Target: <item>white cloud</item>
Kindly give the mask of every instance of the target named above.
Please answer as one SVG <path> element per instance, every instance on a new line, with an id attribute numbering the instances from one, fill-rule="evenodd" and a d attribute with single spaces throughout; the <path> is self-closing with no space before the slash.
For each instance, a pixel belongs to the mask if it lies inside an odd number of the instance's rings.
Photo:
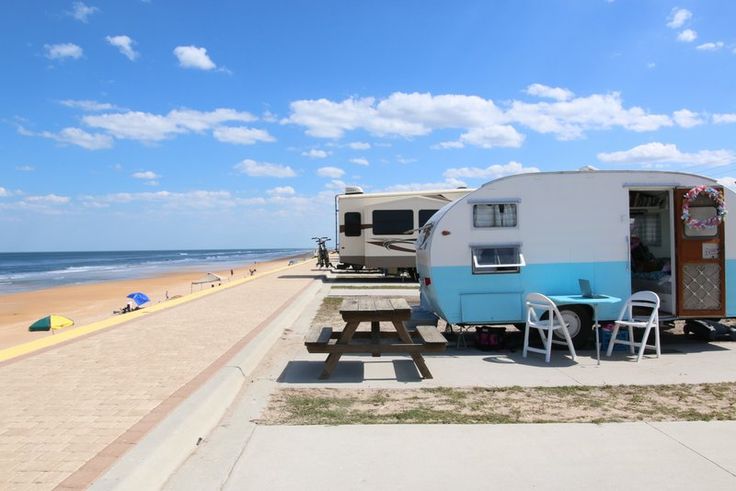
<path id="1" fill-rule="evenodd" d="M 23 172 L 31 172 L 35 171 L 35 167 L 34 167 L 30 165 L 19 165 L 17 166 L 16 167 L 16 171 Z"/>
<path id="2" fill-rule="evenodd" d="M 558 87 L 550 87 L 539 83 L 535 83 L 528 86 L 525 91 L 529 95 L 554 99 L 558 101 L 565 101 L 570 99 L 574 96 L 573 92 L 567 89 Z"/>
<path id="3" fill-rule="evenodd" d="M 435 130 L 456 128 L 462 130 L 459 143 L 479 145 L 483 147 L 519 147 L 524 137 L 511 124 L 520 124 L 540 133 L 551 133 L 562 139 L 581 138 L 587 130 L 600 130 L 618 127 L 633 131 L 651 131 L 674 124 L 668 115 L 650 113 L 640 107 L 624 107 L 620 94 L 616 92 L 574 98 L 572 92 L 557 88 L 546 88 L 557 97 L 573 97 L 567 100 L 545 101 L 530 103 L 515 100 L 505 105 L 506 109 L 496 106 L 492 100 L 476 96 L 458 95 L 434 95 L 427 93 L 394 93 L 382 100 L 371 98 L 351 98 L 338 102 L 325 99 L 295 101 L 291 103 L 291 114 L 284 122 L 303 126 L 309 135 L 322 138 L 341 138 L 347 131 L 362 130 L 380 136 L 400 136 L 409 138 L 426 135 Z M 440 143 L 439 148 L 458 147 L 458 143 Z"/>
<path id="4" fill-rule="evenodd" d="M 369 165 L 369 161 L 367 159 L 363 158 L 355 158 L 348 160 L 352 163 L 358 165 L 367 166 Z"/>
<path id="5" fill-rule="evenodd" d="M 82 57 L 83 51 L 81 47 L 72 43 L 63 43 L 50 45 L 48 44 L 44 45 L 46 52 L 45 56 L 49 59 L 53 60 L 69 58 L 78 59 Z"/>
<path id="6" fill-rule="evenodd" d="M 396 162 L 400 164 L 410 164 L 415 162 L 418 160 L 415 158 L 410 158 L 404 157 L 400 155 L 396 155 Z"/>
<path id="7" fill-rule="evenodd" d="M 256 128 L 242 127 L 236 127 L 222 126 L 214 129 L 213 134 L 214 138 L 221 142 L 245 145 L 251 145 L 259 142 L 273 142 L 277 140 L 265 130 Z"/>
<path id="8" fill-rule="evenodd" d="M 160 178 L 161 176 L 152 171 L 142 171 L 140 172 L 135 172 L 130 176 L 136 179 L 147 180 L 154 180 Z"/>
<path id="9" fill-rule="evenodd" d="M 109 44 L 118 48 L 121 54 L 125 55 L 129 60 L 133 61 L 138 58 L 139 54 L 133 48 L 134 41 L 129 37 L 125 35 L 118 35 L 116 36 L 106 36 L 106 39 Z"/>
<path id="10" fill-rule="evenodd" d="M 174 49 L 174 55 L 178 58 L 180 66 L 183 68 L 191 68 L 205 70 L 210 70 L 216 68 L 216 65 L 207 54 L 207 48 L 191 46 L 179 46 Z"/>
<path id="11" fill-rule="evenodd" d="M 624 107 L 620 94 L 615 92 L 607 94 L 596 94 L 553 103 L 543 102 L 532 104 L 514 100 L 506 114 L 510 121 L 517 122 L 538 132 L 555 134 L 559 139 L 566 140 L 581 138 L 586 130 L 601 130 L 618 127 L 637 132 L 653 131 L 673 124 L 669 116 L 649 113 L 641 107 Z"/>
<path id="12" fill-rule="evenodd" d="M 444 141 L 432 146 L 431 148 L 436 149 L 447 149 L 464 148 L 464 144 L 462 142 L 458 140 L 459 141 Z"/>
<path id="13" fill-rule="evenodd" d="M 297 175 L 291 167 L 282 165 L 256 161 L 251 159 L 246 159 L 234 166 L 234 169 L 237 171 L 253 177 L 266 177 L 285 178 L 294 177 Z"/>
<path id="14" fill-rule="evenodd" d="M 54 194 L 46 194 L 48 195 L 27 196 L 22 199 L 27 203 L 50 204 L 56 205 L 61 204 L 65 204 L 70 202 L 70 198 L 66 196 L 62 196 Z"/>
<path id="15" fill-rule="evenodd" d="M 685 29 L 678 34 L 677 38 L 679 41 L 686 42 L 693 42 L 696 38 L 697 40 L 697 32 L 691 29 Z"/>
<path id="16" fill-rule="evenodd" d="M 82 22 L 87 23 L 90 16 L 99 11 L 97 7 L 92 6 L 88 6 L 80 1 L 75 1 L 72 5 L 72 11 L 68 13 L 77 20 Z"/>
<path id="17" fill-rule="evenodd" d="M 67 99 L 59 101 L 61 105 L 72 108 L 76 108 L 91 112 L 96 111 L 115 110 L 120 108 L 112 104 L 108 103 L 102 103 L 92 100 L 79 100 Z"/>
<path id="18" fill-rule="evenodd" d="M 696 47 L 697 50 L 706 51 L 717 51 L 723 48 L 724 46 L 724 42 L 720 41 L 716 41 L 718 42 L 709 42 L 701 44 Z"/>
<path id="19" fill-rule="evenodd" d="M 704 123 L 704 122 L 697 113 L 691 111 L 686 109 L 682 109 L 674 112 L 673 115 L 673 119 L 676 124 L 684 128 L 688 128 L 700 125 Z"/>
<path id="20" fill-rule="evenodd" d="M 273 196 L 286 196 L 295 195 L 296 193 L 294 188 L 290 186 L 279 186 L 268 190 L 267 193 Z"/>
<path id="21" fill-rule="evenodd" d="M 692 18 L 692 13 L 688 10 L 683 8 L 679 8 L 675 7 L 671 11 L 667 19 L 667 27 L 672 29 L 676 29 L 682 27 L 686 22 Z"/>
<path id="22" fill-rule="evenodd" d="M 647 68 L 652 69 L 654 69 L 656 67 L 656 63 L 654 62 L 651 62 L 647 63 Z"/>
<path id="23" fill-rule="evenodd" d="M 330 154 L 330 153 L 324 150 L 316 149 L 311 149 L 308 151 L 302 152 L 301 155 L 309 158 L 316 159 L 322 159 L 327 158 Z"/>
<path id="24" fill-rule="evenodd" d="M 478 167 L 472 167 L 450 168 L 443 173 L 443 177 L 447 179 L 458 179 L 462 178 L 479 179 L 494 179 L 509 175 L 524 173 L 532 173 L 541 171 L 536 167 L 525 167 L 522 163 L 511 161 L 506 164 L 495 164 L 484 168 Z"/>
<path id="25" fill-rule="evenodd" d="M 371 144 L 366 142 L 352 142 L 347 144 L 348 147 L 355 150 L 366 150 L 371 148 Z"/>
<path id="26" fill-rule="evenodd" d="M 11 195 L 11 194 L 9 191 L 2 187 L 0 187 L 0 197 L 7 197 Z"/>
<path id="27" fill-rule="evenodd" d="M 736 162 L 736 152 L 724 149 L 718 150 L 703 150 L 693 153 L 688 153 L 680 151 L 675 144 L 666 144 L 658 142 L 651 142 L 627 150 L 607 153 L 603 152 L 596 155 L 601 162 L 612 163 L 632 163 L 645 164 L 670 163 L 697 166 L 725 166 Z"/>
<path id="28" fill-rule="evenodd" d="M 717 124 L 721 124 L 736 123 L 736 113 L 724 113 L 720 114 L 713 114 L 712 118 L 713 122 Z"/>
<path id="29" fill-rule="evenodd" d="M 199 133 L 217 127 L 226 122 L 249 122 L 256 119 L 252 114 L 225 108 L 219 108 L 213 111 L 207 112 L 185 109 L 173 110 L 165 115 L 161 115 L 136 111 L 131 111 L 120 113 L 110 113 L 84 116 L 82 120 L 85 124 L 92 127 L 106 130 L 112 135 L 120 139 L 130 139 L 142 141 L 158 141 L 170 138 L 177 134 L 192 132 Z"/>
<path id="30" fill-rule="evenodd" d="M 266 200 L 261 197 L 242 198 L 234 195 L 230 192 L 222 190 L 218 191 L 200 190 L 185 192 L 172 192 L 163 190 L 152 192 L 126 193 L 115 193 L 93 196 L 94 195 L 80 197 L 81 205 L 90 208 L 104 208 L 115 205 L 122 205 L 140 203 L 156 203 L 166 210 L 219 210 L 241 206 L 250 206 L 266 204 Z"/>
<path id="31" fill-rule="evenodd" d="M 729 176 L 725 177 L 717 178 L 717 182 L 721 185 L 729 188 L 734 191 L 736 191 L 736 178 L 734 177 Z"/>
<path id="32" fill-rule="evenodd" d="M 332 180 L 325 184 L 325 188 L 329 189 L 342 191 L 343 190 L 347 187 L 347 185 L 344 181 L 337 179 L 332 179 Z"/>
<path id="33" fill-rule="evenodd" d="M 89 133 L 81 129 L 72 127 L 65 128 L 56 133 L 47 131 L 39 132 L 33 132 L 21 127 L 17 131 L 24 136 L 37 136 L 54 140 L 60 143 L 67 144 L 71 144 L 79 146 L 89 150 L 96 150 L 110 148 L 114 140 L 108 135 L 99 133 L 95 134 Z"/>
<path id="34" fill-rule="evenodd" d="M 326 167 L 322 167 L 317 170 L 317 175 L 330 178 L 337 179 L 341 177 L 345 174 L 345 171 L 337 167 L 328 166 Z"/>

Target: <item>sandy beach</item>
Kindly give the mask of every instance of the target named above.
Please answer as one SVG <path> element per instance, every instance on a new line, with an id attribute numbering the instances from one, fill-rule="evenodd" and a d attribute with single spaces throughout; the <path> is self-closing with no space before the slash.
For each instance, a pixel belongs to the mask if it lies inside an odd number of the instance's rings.
<path id="1" fill-rule="evenodd" d="M 0 295 L 0 349 L 5 348 L 51 335 L 49 332 L 29 332 L 28 327 L 32 322 L 51 313 L 65 316 L 74 320 L 76 327 L 108 318 L 117 310 L 126 305 L 127 300 L 126 295 L 135 291 L 145 292 L 151 300 L 150 305 L 166 301 L 167 297 L 172 298 L 189 294 L 192 288 L 191 282 L 204 276 L 206 271 L 193 270 L 153 277 L 66 286 L 4 295 Z M 231 276 L 230 269 L 222 271 L 212 271 L 223 278 L 223 283 L 250 276 L 250 269 L 254 263 L 247 263 L 234 268 Z M 257 274 L 278 268 L 287 264 L 290 259 L 305 257 L 301 255 L 255 263 Z M 204 288 L 211 288 L 210 284 L 201 286 L 195 285 L 194 291 Z"/>

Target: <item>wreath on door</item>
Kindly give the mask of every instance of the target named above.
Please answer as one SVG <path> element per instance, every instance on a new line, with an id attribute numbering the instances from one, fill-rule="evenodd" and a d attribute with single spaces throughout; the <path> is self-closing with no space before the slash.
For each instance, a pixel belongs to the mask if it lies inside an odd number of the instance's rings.
<path id="1" fill-rule="evenodd" d="M 722 193 L 718 190 L 710 186 L 702 185 L 690 189 L 684 196 L 681 218 L 687 226 L 693 229 L 701 230 L 712 227 L 718 226 L 723 220 L 727 212 L 724 199 Z M 690 216 L 690 204 L 694 202 L 697 197 L 701 195 L 702 193 L 712 199 L 716 205 L 717 212 L 715 216 L 702 220 L 694 218 Z"/>

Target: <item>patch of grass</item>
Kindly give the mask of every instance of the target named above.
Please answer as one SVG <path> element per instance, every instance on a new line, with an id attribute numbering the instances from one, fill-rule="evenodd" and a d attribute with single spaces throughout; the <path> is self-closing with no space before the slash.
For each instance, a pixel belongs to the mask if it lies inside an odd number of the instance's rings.
<path id="1" fill-rule="evenodd" d="M 356 424 L 474 424 L 580 422 L 597 423 L 631 421 L 703 421 L 736 419 L 736 383 L 692 384 L 641 386 L 601 386 L 470 388 L 455 388 L 445 387 L 397 390 L 339 389 L 284 389 L 275 393 L 260 422 L 266 424 L 326 424 L 333 425 Z"/>

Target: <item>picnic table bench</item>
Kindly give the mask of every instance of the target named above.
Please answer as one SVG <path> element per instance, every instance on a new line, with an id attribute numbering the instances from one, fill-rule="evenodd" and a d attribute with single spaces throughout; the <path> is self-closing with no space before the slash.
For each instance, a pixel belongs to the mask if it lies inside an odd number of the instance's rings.
<path id="1" fill-rule="evenodd" d="M 443 335 L 433 326 L 418 325 L 415 331 L 409 331 L 403 323 L 411 317 L 411 309 L 405 299 L 373 298 L 346 298 L 339 309 L 345 325 L 342 331 L 335 331 L 330 327 L 316 327 L 311 329 L 305 338 L 305 346 L 310 353 L 328 353 L 320 378 L 325 379 L 329 377 L 343 354 L 369 353 L 376 357 L 390 353 L 405 353 L 410 355 L 423 378 L 433 378 L 421 353 L 430 352 L 440 352 L 445 350 L 447 342 Z M 362 322 L 370 322 L 371 331 L 356 331 Z M 380 322 L 392 323 L 394 330 L 381 330 Z"/>

